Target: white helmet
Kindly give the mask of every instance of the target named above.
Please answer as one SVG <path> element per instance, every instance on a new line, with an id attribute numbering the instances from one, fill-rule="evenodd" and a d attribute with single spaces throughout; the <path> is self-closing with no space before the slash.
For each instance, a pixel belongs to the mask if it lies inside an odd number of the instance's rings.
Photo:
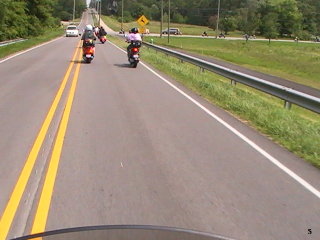
<path id="1" fill-rule="evenodd" d="M 92 31 L 93 29 L 92 25 L 88 24 L 87 26 L 86 24 L 85 30 L 88 31 Z"/>

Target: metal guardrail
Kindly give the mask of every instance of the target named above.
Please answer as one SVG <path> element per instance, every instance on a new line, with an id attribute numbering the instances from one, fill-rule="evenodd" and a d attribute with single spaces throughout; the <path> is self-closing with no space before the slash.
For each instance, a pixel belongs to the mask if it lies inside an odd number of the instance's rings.
<path id="1" fill-rule="evenodd" d="M 28 40 L 27 39 L 23 39 L 19 38 L 19 39 L 10 40 L 2 42 L 0 42 L 0 47 L 5 46 L 16 43 L 24 41 Z"/>
<path id="2" fill-rule="evenodd" d="M 142 43 L 147 47 L 152 48 L 163 53 L 170 55 L 179 59 L 182 61 L 188 62 L 197 66 L 225 77 L 232 80 L 233 83 L 238 82 L 269 94 L 277 97 L 285 101 L 285 107 L 290 109 L 291 104 L 295 104 L 304 108 L 308 109 L 317 113 L 320 113 L 320 98 L 315 97 L 295 90 L 290 88 L 286 87 L 246 74 L 212 63 L 169 49 L 145 42 Z"/>

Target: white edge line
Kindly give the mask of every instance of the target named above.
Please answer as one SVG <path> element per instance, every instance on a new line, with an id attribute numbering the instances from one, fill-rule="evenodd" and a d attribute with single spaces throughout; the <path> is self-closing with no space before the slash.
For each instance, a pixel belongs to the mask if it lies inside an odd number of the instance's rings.
<path id="1" fill-rule="evenodd" d="M 43 46 L 49 44 L 62 38 L 64 37 L 59 37 L 57 38 L 52 40 L 41 44 L 36 46 L 23 51 L 15 54 L 0 61 L 0 64 L 9 60 L 13 58 L 26 53 L 33 50 Z"/>
<path id="2" fill-rule="evenodd" d="M 237 130 L 213 113 L 197 101 L 177 87 L 169 81 L 160 75 L 152 69 L 142 62 L 141 63 L 142 65 L 170 86 L 199 107 L 209 115 L 213 118 L 219 122 L 236 135 L 243 140 L 258 152 L 265 157 L 271 162 L 282 170 L 295 180 L 312 193 L 317 197 L 320 199 L 320 191 L 319 191 L 314 187 L 295 173 L 284 165 L 278 160 L 272 156 L 260 147 L 245 136 Z M 126 53 L 126 51 L 125 51 L 109 41 L 110 43 L 123 52 Z"/>

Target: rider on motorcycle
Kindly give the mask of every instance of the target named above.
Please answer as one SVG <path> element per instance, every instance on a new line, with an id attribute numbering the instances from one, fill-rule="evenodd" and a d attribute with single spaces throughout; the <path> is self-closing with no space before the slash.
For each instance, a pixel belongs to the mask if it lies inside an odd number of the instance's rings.
<path id="1" fill-rule="evenodd" d="M 130 51 L 132 47 L 134 47 L 132 43 L 137 41 L 141 43 L 142 41 L 142 39 L 139 33 L 138 34 L 138 29 L 136 28 L 132 28 L 130 32 L 126 37 L 126 42 L 130 43 L 128 47 L 127 48 L 128 57 L 130 52 Z"/>
<path id="2" fill-rule="evenodd" d="M 92 28 L 94 29 L 93 30 L 96 36 L 99 37 L 99 28 L 100 27 L 96 26 Z"/>
<path id="3" fill-rule="evenodd" d="M 83 40 L 83 48 L 88 42 L 91 43 L 94 47 L 95 43 L 94 42 L 96 39 L 94 35 L 93 29 L 92 25 L 88 24 L 90 25 L 86 25 L 85 30 L 82 36 L 81 40 Z"/>
<path id="4" fill-rule="evenodd" d="M 101 26 L 99 30 L 99 36 L 103 36 L 107 35 L 107 34 L 104 28 Z"/>

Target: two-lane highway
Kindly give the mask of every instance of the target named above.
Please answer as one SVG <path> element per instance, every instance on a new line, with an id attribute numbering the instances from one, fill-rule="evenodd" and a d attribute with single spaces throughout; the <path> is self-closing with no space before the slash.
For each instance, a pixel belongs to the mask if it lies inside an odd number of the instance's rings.
<path id="1" fill-rule="evenodd" d="M 5 238 L 11 225 L 13 234 L 8 236 L 18 236 L 24 233 L 26 224 L 43 171 L 57 130 L 65 103 L 65 96 L 68 90 L 68 78 L 73 76 L 76 54 L 81 53 L 79 38 L 66 38 L 62 37 L 1 61 L 0 68 L 1 75 L 0 86 L 0 130 L 1 134 L 0 143 L 1 162 L 0 173 L 1 190 L 0 201 L 1 220 L 0 225 L 0 239 Z M 83 21 L 79 28 L 84 28 Z M 84 20 L 88 18 L 86 14 Z"/>
<path id="2" fill-rule="evenodd" d="M 319 197 L 320 181 L 319 171 L 254 131 L 249 127 L 182 87 L 166 76 L 160 75 L 141 63 L 137 69 L 129 68 L 126 54 L 111 43 L 96 44 L 96 56 L 91 64 L 84 64 L 76 54 L 78 39 L 64 38 L 0 64 L 0 74 L 8 74 L 0 80 L 0 154 L 0 211 L 2 224 L 4 212 L 19 176 L 50 107 L 66 74 L 67 68 L 73 63 L 65 90 L 62 95 L 31 175 L 9 232 L 8 238 L 39 231 L 91 225 L 112 224 L 148 224 L 187 228 L 217 233 L 239 239 L 320 239 L 320 201 Z M 292 176 L 286 172 L 285 166 L 293 171 Z M 298 182 L 298 175 L 307 182 Z M 278 167 L 272 160 L 279 161 Z M 314 186 L 313 193 L 308 187 Z"/>

